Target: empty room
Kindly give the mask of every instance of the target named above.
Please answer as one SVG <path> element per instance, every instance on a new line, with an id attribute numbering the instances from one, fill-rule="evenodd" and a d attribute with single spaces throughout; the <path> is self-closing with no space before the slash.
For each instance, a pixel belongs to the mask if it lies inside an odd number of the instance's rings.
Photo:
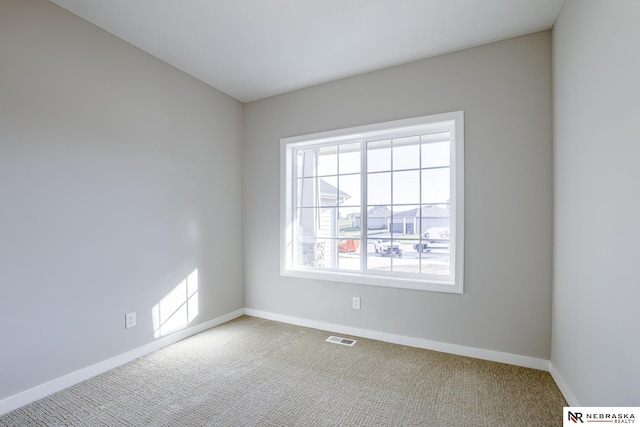
<path id="1" fill-rule="evenodd" d="M 633 0 L 353 0 L 193 0 L 0 0 L 0 426 L 157 426 L 161 425 L 350 426 L 547 426 L 578 424 L 604 414 L 587 408 L 621 407 L 607 421 L 628 422 L 640 414 L 640 277 L 638 273 L 640 230 L 640 140 L 632 128 L 640 116 L 640 2 Z"/>

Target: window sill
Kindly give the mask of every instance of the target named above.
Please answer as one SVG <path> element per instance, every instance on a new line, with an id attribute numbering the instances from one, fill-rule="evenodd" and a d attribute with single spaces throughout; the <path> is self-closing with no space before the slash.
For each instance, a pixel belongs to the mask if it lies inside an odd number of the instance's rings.
<path id="1" fill-rule="evenodd" d="M 369 274 L 330 271 L 322 270 L 295 270 L 290 269 L 281 271 L 281 275 L 285 276 L 309 279 L 358 284 L 393 288 L 462 294 L 463 290 L 461 284 L 456 284 L 446 280 L 438 280 L 437 276 L 417 279 L 394 276 L 375 275 Z"/>

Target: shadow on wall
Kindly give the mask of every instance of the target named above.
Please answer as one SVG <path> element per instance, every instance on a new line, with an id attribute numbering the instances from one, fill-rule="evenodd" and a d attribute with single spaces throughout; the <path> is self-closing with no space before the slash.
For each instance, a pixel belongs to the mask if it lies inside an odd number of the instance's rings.
<path id="1" fill-rule="evenodd" d="M 196 268 L 183 280 L 166 295 L 160 302 L 153 306 L 152 313 L 154 337 L 159 338 L 187 327 L 195 318 L 198 314 L 198 270 Z"/>

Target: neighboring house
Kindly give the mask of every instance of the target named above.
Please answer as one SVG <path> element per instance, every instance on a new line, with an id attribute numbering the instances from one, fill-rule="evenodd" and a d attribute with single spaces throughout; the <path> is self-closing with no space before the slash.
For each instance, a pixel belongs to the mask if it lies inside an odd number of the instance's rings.
<path id="1" fill-rule="evenodd" d="M 319 190 L 320 206 L 322 207 L 319 212 L 319 229 L 315 232 L 315 236 L 321 238 L 335 238 L 335 230 L 337 230 L 338 210 L 334 208 L 343 203 L 351 196 L 340 190 L 323 179 L 319 179 L 318 190 Z"/>
<path id="2" fill-rule="evenodd" d="M 352 196 L 338 189 L 326 181 L 320 178 L 319 181 L 319 185 L 320 205 L 324 207 L 331 206 L 337 206 L 343 203 Z"/>
<path id="3" fill-rule="evenodd" d="M 298 219 L 299 229 L 299 235 L 308 238 L 303 242 L 302 255 L 306 265 L 329 267 L 336 263 L 337 259 L 336 247 L 327 240 L 336 237 L 338 218 L 338 209 L 335 208 L 352 196 L 340 190 L 323 179 L 319 178 L 316 185 L 312 185 L 307 188 L 301 188 L 302 196 L 316 202 L 306 202 L 306 206 L 317 206 L 313 209 L 304 209 Z"/>
<path id="4" fill-rule="evenodd" d="M 421 208 L 416 208 L 401 212 L 393 213 L 391 220 L 391 224 L 390 228 L 393 233 L 408 234 L 421 234 L 429 228 L 436 227 L 446 227 L 450 226 L 450 208 L 434 205 L 426 205 Z"/>
<path id="5" fill-rule="evenodd" d="M 387 207 L 383 206 L 377 206 L 372 208 L 367 211 L 367 229 L 386 229 L 389 227 L 389 223 L 391 216 L 391 211 Z M 358 213 L 352 215 L 352 226 L 355 227 L 360 228 L 362 223 L 360 214 Z"/>

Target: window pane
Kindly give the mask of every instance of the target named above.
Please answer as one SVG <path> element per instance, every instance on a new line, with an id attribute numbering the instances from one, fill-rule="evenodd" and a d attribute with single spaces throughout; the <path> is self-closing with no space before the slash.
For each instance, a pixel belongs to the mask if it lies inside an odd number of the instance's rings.
<path id="1" fill-rule="evenodd" d="M 392 259 L 394 260 L 402 257 L 403 251 L 403 245 L 400 241 L 390 238 L 388 233 L 384 233 L 376 236 L 372 235 L 369 236 L 369 250 L 367 254 L 367 267 L 369 270 L 388 271 L 392 271 Z"/>
<path id="2" fill-rule="evenodd" d="M 330 146 L 326 147 L 322 147 L 318 149 L 318 175 L 321 176 L 332 175 L 336 175 L 338 171 L 337 168 L 337 146 Z"/>
<path id="3" fill-rule="evenodd" d="M 319 201 L 316 196 L 316 178 L 303 178 L 297 180 L 298 206 L 303 207 L 312 207 L 317 205 Z"/>
<path id="4" fill-rule="evenodd" d="M 399 256 L 395 256 L 392 260 L 392 271 L 396 272 L 407 273 L 411 273 L 418 274 L 420 271 L 420 259 L 417 253 L 413 249 L 409 242 L 403 241 L 399 241 L 400 248 L 402 249 L 402 254 Z"/>
<path id="5" fill-rule="evenodd" d="M 356 271 L 360 271 L 360 227 L 355 225 L 355 211 L 347 209 L 339 209 L 339 224 L 338 233 L 339 237 L 338 246 L 338 264 L 337 268 L 343 270 Z"/>
<path id="6" fill-rule="evenodd" d="M 381 141 L 371 141 L 367 143 L 367 172 L 387 171 L 391 170 L 391 140 L 383 140 Z"/>
<path id="7" fill-rule="evenodd" d="M 447 203 L 450 201 L 450 168 L 440 168 L 436 169 L 422 170 L 422 203 L 436 204 Z"/>
<path id="8" fill-rule="evenodd" d="M 416 171 L 393 172 L 393 198 L 392 200 L 394 205 L 403 204 L 420 204 L 420 171 L 416 170 Z"/>
<path id="9" fill-rule="evenodd" d="M 421 274 L 445 275 L 445 276 L 450 274 L 450 255 L 446 251 L 437 249 L 439 250 L 431 250 L 420 254 L 421 260 Z"/>
<path id="10" fill-rule="evenodd" d="M 391 210 L 386 206 L 374 206 L 368 208 L 367 213 L 367 226 L 368 230 L 387 230 L 391 216 Z"/>
<path id="11" fill-rule="evenodd" d="M 351 198 L 349 194 L 338 190 L 338 177 L 332 176 L 333 177 L 315 178 L 303 178 L 297 180 L 298 184 L 297 190 L 298 192 L 298 206 L 302 207 L 325 206 L 336 206 Z M 357 193 L 356 196 L 359 196 L 359 186 L 352 185 Z M 357 178 L 349 178 L 353 181 L 357 181 Z M 350 180 L 347 178 L 347 184 L 350 184 Z"/>
<path id="12" fill-rule="evenodd" d="M 295 150 L 295 171 L 296 177 L 303 177 L 305 172 L 303 168 L 304 162 L 304 155 L 305 151 L 301 150 L 297 150 L 296 152 Z"/>
<path id="13" fill-rule="evenodd" d="M 416 169 L 420 167 L 420 136 L 413 136 L 411 137 L 399 138 L 393 140 L 393 170 L 410 169 Z"/>
<path id="14" fill-rule="evenodd" d="M 335 252 L 332 248 L 334 241 L 326 239 L 304 239 L 302 238 L 297 240 L 295 251 L 296 256 L 294 257 L 296 265 L 302 267 L 329 268 L 332 263 L 332 256 L 335 256 Z"/>
<path id="15" fill-rule="evenodd" d="M 421 208 L 420 229 L 420 233 L 421 235 L 432 229 L 439 234 L 444 232 L 450 234 L 450 217 L 451 213 L 448 205 L 426 205 Z"/>
<path id="16" fill-rule="evenodd" d="M 427 207 L 422 209 L 424 231 L 420 236 L 418 251 L 421 255 L 421 273 L 428 274 L 449 275 L 450 271 L 450 247 L 451 239 L 449 210 L 439 207 Z"/>
<path id="17" fill-rule="evenodd" d="M 437 142 L 422 144 L 421 155 L 422 167 L 426 168 L 444 166 L 450 166 L 450 144 L 448 140 L 443 142 Z"/>
<path id="18" fill-rule="evenodd" d="M 352 239 L 359 240 L 361 236 L 361 231 L 359 223 L 360 216 L 359 211 L 357 211 L 346 209 L 339 209 L 338 230 L 338 237 L 341 239 Z"/>
<path id="19" fill-rule="evenodd" d="M 368 179 L 367 186 L 367 192 L 368 204 L 389 205 L 391 204 L 391 173 L 375 173 L 366 175 Z"/>
<path id="20" fill-rule="evenodd" d="M 361 155 L 360 151 L 361 143 L 354 143 L 352 144 L 344 144 L 339 147 L 339 173 L 341 174 L 360 173 L 361 167 Z"/>
<path id="21" fill-rule="evenodd" d="M 311 177 L 316 175 L 316 149 L 309 149 L 307 150 L 299 150 L 297 153 L 297 177 Z"/>
<path id="22" fill-rule="evenodd" d="M 300 208 L 297 212 L 297 219 L 296 236 L 300 238 L 305 238 L 328 237 L 337 238 L 337 208 Z"/>
<path id="23" fill-rule="evenodd" d="M 359 249 L 355 252 L 343 252 L 342 249 L 339 253 L 338 262 L 338 267 L 340 270 L 355 271 L 360 271 L 360 255 Z"/>
<path id="24" fill-rule="evenodd" d="M 403 210 L 393 211 L 391 219 L 391 231 L 394 237 L 399 237 L 400 234 L 403 238 L 412 236 L 417 238 L 420 232 L 420 218 L 419 214 L 420 210 L 418 206 L 405 206 Z"/>
<path id="25" fill-rule="evenodd" d="M 339 202 L 338 189 L 337 187 L 338 183 L 338 179 L 335 175 L 330 177 L 318 178 L 319 194 L 319 202 L 320 206 L 336 206 Z"/>
<path id="26" fill-rule="evenodd" d="M 315 239 L 319 221 L 319 217 L 317 214 L 320 209 L 314 208 L 301 208 L 297 210 L 295 233 L 297 238 L 311 238 Z"/>
<path id="27" fill-rule="evenodd" d="M 343 206 L 360 206 L 361 202 L 361 189 L 360 174 L 354 174 L 352 175 L 342 175 L 338 177 L 338 180 L 341 200 L 340 205 Z"/>
<path id="28" fill-rule="evenodd" d="M 403 248 L 404 252 L 403 253 L 403 258 L 419 259 L 419 253 L 420 255 L 419 248 L 420 240 L 413 238 L 408 238 L 406 239 L 402 238 Z M 416 235 L 408 235 L 408 237 L 412 237 Z"/>
<path id="29" fill-rule="evenodd" d="M 338 223 L 337 214 L 337 208 L 322 208 L 318 210 L 319 212 L 319 216 L 318 227 L 316 235 L 322 237 L 329 237 L 336 238 L 337 236 Z"/>
<path id="30" fill-rule="evenodd" d="M 391 271 L 391 256 L 383 256 L 381 249 L 383 245 L 383 240 L 370 239 L 367 250 L 367 269 L 375 271 Z"/>

